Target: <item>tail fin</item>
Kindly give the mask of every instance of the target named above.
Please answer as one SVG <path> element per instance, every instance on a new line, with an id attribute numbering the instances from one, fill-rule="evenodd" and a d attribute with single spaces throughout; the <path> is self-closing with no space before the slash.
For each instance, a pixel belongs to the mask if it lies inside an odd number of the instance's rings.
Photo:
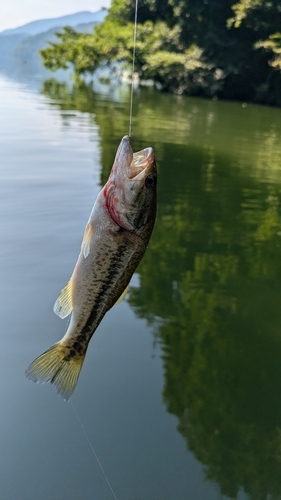
<path id="1" fill-rule="evenodd" d="M 34 360 L 27 369 L 25 373 L 28 379 L 32 380 L 35 382 L 50 383 L 55 385 L 58 394 L 59 394 L 67 401 L 69 400 L 76 386 L 85 356 L 85 354 L 71 356 L 70 348 L 64 346 L 59 342 L 50 347 L 50 348 Z"/>

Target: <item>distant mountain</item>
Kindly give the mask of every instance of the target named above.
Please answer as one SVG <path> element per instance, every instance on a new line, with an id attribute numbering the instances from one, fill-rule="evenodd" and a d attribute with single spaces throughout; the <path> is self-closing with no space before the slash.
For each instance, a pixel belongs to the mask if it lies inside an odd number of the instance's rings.
<path id="1" fill-rule="evenodd" d="M 19 39 L 19 43 L 14 47 L 13 52 L 13 56 L 20 64 L 23 60 L 25 64 L 33 65 L 39 63 L 40 67 L 42 65 L 42 61 L 39 54 L 39 50 L 48 46 L 49 42 L 57 42 L 60 40 L 56 37 L 56 33 L 62 29 L 62 27 L 57 27 L 48 31 L 40 33 L 36 35 L 32 36 L 24 36 L 23 38 Z M 98 23 L 96 22 L 92 23 L 79 24 L 76 26 L 74 26 L 75 30 L 81 32 L 92 32 L 94 28 Z M 23 35 L 13 35 L 11 36 L 2 39 L 10 38 L 13 43 L 13 39 Z M 1 42 L 5 40 L 0 39 L 0 48 L 1 46 Z M 1 55 L 0 60 L 1 62 Z"/>
<path id="2" fill-rule="evenodd" d="M 15 34 L 15 35 L 3 37 L 2 40 L 0 37 L 0 66 L 2 61 L 6 60 L 8 61 L 12 53 L 24 38 L 26 38 L 26 35 L 22 34 Z"/>
<path id="3" fill-rule="evenodd" d="M 46 77 L 50 76 L 50 72 L 43 67 L 42 60 L 39 54 L 39 50 L 48 46 L 48 42 L 55 42 L 59 40 L 55 35 L 56 32 L 61 31 L 64 26 L 71 26 L 76 30 L 82 32 L 92 32 L 95 26 L 103 21 L 107 13 L 106 9 L 94 13 L 90 12 L 81 12 L 71 15 L 50 19 L 35 21 L 14 29 L 11 29 L 0 32 L 0 71 L 10 74 L 27 75 L 35 74 Z"/>
<path id="4" fill-rule="evenodd" d="M 8 36 L 21 34 L 30 35 L 36 35 L 40 33 L 45 32 L 51 29 L 68 25 L 74 27 L 78 25 L 92 23 L 98 23 L 102 22 L 107 13 L 106 9 L 95 12 L 85 11 L 69 15 L 58 17 L 56 18 L 44 19 L 31 22 L 19 27 L 11 29 L 7 29 L 1 32 L 0 33 L 0 37 L 4 36 Z"/>

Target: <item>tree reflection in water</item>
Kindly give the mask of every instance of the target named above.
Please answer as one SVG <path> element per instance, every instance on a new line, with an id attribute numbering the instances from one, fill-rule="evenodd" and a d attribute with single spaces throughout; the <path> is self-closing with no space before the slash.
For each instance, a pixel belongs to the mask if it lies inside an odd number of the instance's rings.
<path id="1" fill-rule="evenodd" d="M 242 488 L 252 500 L 281 499 L 281 229 L 280 206 L 281 176 L 280 172 L 281 156 L 280 142 L 281 120 L 273 109 L 253 107 L 246 115 L 244 109 L 234 103 L 219 103 L 189 99 L 179 101 L 175 96 L 163 96 L 150 90 L 136 95 L 133 128 L 137 146 L 153 145 L 157 153 L 159 168 L 159 196 L 158 217 L 149 250 L 139 267 L 140 287 L 131 289 L 129 302 L 138 316 L 145 318 L 154 326 L 156 338 L 162 345 L 165 380 L 163 394 L 168 410 L 178 417 L 178 429 L 185 439 L 188 447 L 205 466 L 206 476 L 219 484 L 223 494 L 236 498 Z M 53 80 L 45 83 L 43 91 L 63 110 L 72 109 L 93 113 L 92 119 L 98 127 L 101 144 L 101 185 L 107 177 L 118 141 L 126 132 L 128 117 L 127 97 L 115 99 L 107 95 L 104 99 L 86 85 L 70 88 Z"/>

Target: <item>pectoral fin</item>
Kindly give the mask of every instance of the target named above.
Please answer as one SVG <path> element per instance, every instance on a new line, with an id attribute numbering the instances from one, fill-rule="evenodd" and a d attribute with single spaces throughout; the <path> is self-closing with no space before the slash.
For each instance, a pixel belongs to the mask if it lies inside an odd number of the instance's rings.
<path id="1" fill-rule="evenodd" d="M 123 292 L 119 298 L 114 305 L 116 305 L 120 303 L 125 297 L 128 291 L 129 287 L 129 285 L 128 285 Z"/>
<path id="2" fill-rule="evenodd" d="M 84 256 L 86 259 L 90 252 L 90 246 L 94 231 L 93 224 L 89 222 L 88 222 L 85 229 L 81 247 L 81 250 Z"/>
<path id="3" fill-rule="evenodd" d="M 53 309 L 56 315 L 57 314 L 62 319 L 68 316 L 71 312 L 73 308 L 72 295 L 72 280 L 71 278 L 67 285 L 63 288 L 60 295 L 56 301 Z"/>

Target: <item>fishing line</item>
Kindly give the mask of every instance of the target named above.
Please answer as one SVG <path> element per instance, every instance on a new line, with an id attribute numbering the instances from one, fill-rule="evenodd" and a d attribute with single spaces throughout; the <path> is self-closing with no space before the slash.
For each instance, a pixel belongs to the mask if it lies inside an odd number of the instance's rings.
<path id="1" fill-rule="evenodd" d="M 108 478 L 97 455 L 95 450 L 90 440 L 82 422 L 74 405 L 72 401 L 70 401 L 71 404 L 77 418 L 79 422 L 86 439 L 93 453 L 101 471 L 108 486 L 115 500 L 118 500 L 116 496 Z"/>
<path id="2" fill-rule="evenodd" d="M 107 484 L 115 500 L 118 500 L 109 480 L 102 465 L 92 444 L 82 422 L 76 409 L 72 401 L 70 401 L 71 405 L 79 423 L 86 439 L 102 473 Z M 132 120 L 133 98 L 133 78 L 135 67 L 136 40 L 137 32 L 137 22 L 138 4 L 138 0 L 135 0 L 135 11 L 134 26 L 133 49 L 132 75 L 131 87 L 130 104 L 129 132 L 129 136 L 131 136 L 132 126 Z"/>
<path id="3" fill-rule="evenodd" d="M 132 119 L 133 99 L 133 78 L 135 67 L 135 61 L 136 45 L 137 25 L 138 2 L 138 1 L 139 0 L 135 0 L 135 10 L 134 29 L 133 50 L 132 74 L 131 83 L 131 87 L 130 106 L 130 110 L 129 131 L 129 137 L 131 137 L 132 125 Z"/>

